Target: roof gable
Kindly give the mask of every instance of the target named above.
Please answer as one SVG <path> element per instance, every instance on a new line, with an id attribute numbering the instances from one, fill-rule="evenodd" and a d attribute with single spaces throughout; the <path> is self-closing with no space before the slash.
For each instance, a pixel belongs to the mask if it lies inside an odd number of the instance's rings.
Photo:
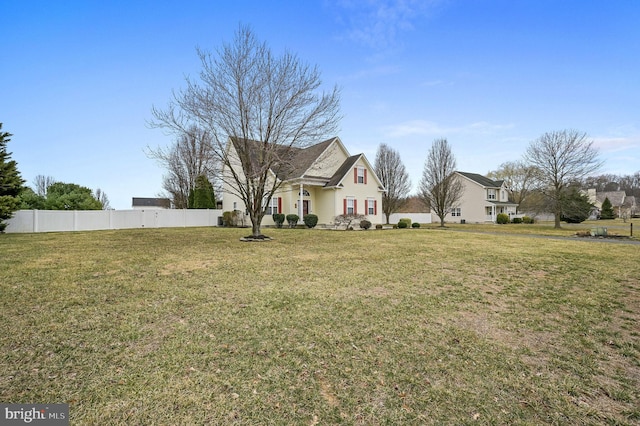
<path id="1" fill-rule="evenodd" d="M 339 185 L 344 178 L 352 169 L 356 163 L 360 158 L 363 154 L 359 154 L 347 158 L 338 169 L 334 174 L 329 181 L 325 186 L 328 187 L 335 187 Z"/>
<path id="2" fill-rule="evenodd" d="M 622 206 L 624 203 L 626 195 L 625 191 L 610 191 L 606 192 L 596 192 L 596 201 L 602 204 L 607 197 L 613 206 Z"/>
<path id="3" fill-rule="evenodd" d="M 333 144 L 340 139 L 334 137 L 318 144 L 300 150 L 295 154 L 295 158 L 293 159 L 294 169 L 290 176 L 293 178 L 302 178 L 312 166 L 318 162 L 324 152 Z"/>

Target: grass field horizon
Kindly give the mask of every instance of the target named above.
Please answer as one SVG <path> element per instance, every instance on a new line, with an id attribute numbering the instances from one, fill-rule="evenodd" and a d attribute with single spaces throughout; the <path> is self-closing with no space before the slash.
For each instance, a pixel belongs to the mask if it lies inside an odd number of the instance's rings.
<path id="1" fill-rule="evenodd" d="M 450 230 L 427 229 L 350 232 L 286 229 L 264 229 L 275 240 L 262 243 L 240 243 L 247 229 L 202 228 L 156 229 L 37 234 L 0 235 L 0 266 L 1 322 L 0 401 L 15 403 L 69 403 L 72 424 L 640 424 L 640 246 L 577 239 L 539 239 L 526 235 L 491 233 L 469 226 L 464 233 Z M 569 236 L 569 229 L 543 235 Z"/>

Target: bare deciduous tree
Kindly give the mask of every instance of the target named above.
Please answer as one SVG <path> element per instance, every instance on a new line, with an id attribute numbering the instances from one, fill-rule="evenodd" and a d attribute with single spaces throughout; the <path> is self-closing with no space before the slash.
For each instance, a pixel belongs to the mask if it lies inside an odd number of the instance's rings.
<path id="1" fill-rule="evenodd" d="M 41 175 L 37 175 L 34 180 L 35 193 L 42 197 L 46 197 L 49 186 L 57 182 L 54 177 Z"/>
<path id="2" fill-rule="evenodd" d="M 292 148 L 304 146 L 321 140 L 336 131 L 339 119 L 339 92 L 337 88 L 327 93 L 318 93 L 321 83 L 319 70 L 302 62 L 296 55 L 286 52 L 280 56 L 275 56 L 265 43 L 260 43 L 249 28 L 240 26 L 233 42 L 223 44 L 215 56 L 198 48 L 202 66 L 199 82 L 187 77 L 186 88 L 176 93 L 165 110 L 153 108 L 154 121 L 150 124 L 180 133 L 193 124 L 210 131 L 212 150 L 225 170 L 221 177 L 227 188 L 243 200 L 252 224 L 252 237 L 261 238 L 260 225 L 266 211 L 266 204 L 283 182 L 273 178 L 271 170 L 279 170 L 282 176 L 288 169 Z"/>
<path id="3" fill-rule="evenodd" d="M 539 174 L 536 168 L 521 161 L 510 161 L 501 164 L 497 170 L 488 173 L 487 177 L 496 180 L 504 180 L 507 186 L 510 190 L 510 201 L 518 204 L 518 210 L 524 207 L 525 201 L 532 191 L 536 186 L 539 179 Z"/>
<path id="4" fill-rule="evenodd" d="M 177 134 L 176 141 L 169 147 L 165 148 L 159 147 L 155 149 L 147 147 L 146 153 L 148 157 L 154 159 L 167 170 L 163 178 L 163 188 L 172 200 L 174 208 L 183 209 L 188 208 L 188 198 L 190 193 L 195 187 L 195 181 L 198 176 L 203 175 L 214 185 L 214 189 L 220 190 L 219 185 L 215 185 L 219 180 L 219 162 L 211 140 L 210 132 L 198 126 L 192 125 Z"/>
<path id="5" fill-rule="evenodd" d="M 555 219 L 555 228 L 559 228 L 562 214 L 562 197 L 564 189 L 571 183 L 581 180 L 601 167 L 602 162 L 598 160 L 598 152 L 593 146 L 593 142 L 588 140 L 586 133 L 573 130 L 563 130 L 548 132 L 531 142 L 524 156 L 524 162 L 538 169 L 540 173 L 540 188 L 549 202 L 550 207 Z"/>
<path id="6" fill-rule="evenodd" d="M 444 227 L 445 217 L 461 198 L 464 190 L 463 185 L 455 174 L 456 164 L 456 160 L 446 139 L 437 139 L 433 143 L 427 157 L 419 186 L 419 195 L 425 204 L 429 203 L 432 209 L 440 219 L 440 226 Z"/>
<path id="7" fill-rule="evenodd" d="M 102 209 L 105 210 L 110 210 L 111 208 L 109 199 L 107 195 L 102 189 L 98 188 L 95 191 L 94 197 L 102 204 Z"/>
<path id="8" fill-rule="evenodd" d="M 374 168 L 377 175 L 380 179 L 386 191 L 382 195 L 382 210 L 386 217 L 386 223 L 389 224 L 389 218 L 391 214 L 398 211 L 404 204 L 410 190 L 411 185 L 409 176 L 398 152 L 382 142 L 379 147 L 376 156 Z"/>

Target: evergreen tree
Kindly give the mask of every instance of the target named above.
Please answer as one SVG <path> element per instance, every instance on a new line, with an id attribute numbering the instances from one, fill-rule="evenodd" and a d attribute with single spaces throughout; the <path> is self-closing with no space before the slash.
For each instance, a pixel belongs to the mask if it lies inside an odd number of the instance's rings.
<path id="1" fill-rule="evenodd" d="M 10 140 L 11 134 L 7 132 L 2 132 L 2 123 L 0 123 L 0 232 L 3 232 L 7 224 L 2 222 L 12 217 L 14 211 L 18 210 L 20 202 L 18 197 L 23 188 L 24 181 L 21 177 L 17 169 L 17 164 L 14 160 L 10 160 L 11 153 L 7 152 L 6 145 Z"/>
<path id="2" fill-rule="evenodd" d="M 614 219 L 615 216 L 612 204 L 608 198 L 607 196 L 603 202 L 601 207 L 601 211 L 600 218 L 603 219 Z"/>
<path id="3" fill-rule="evenodd" d="M 102 203 L 95 198 L 91 189 L 76 184 L 57 182 L 48 187 L 45 206 L 46 210 L 102 210 Z"/>
<path id="4" fill-rule="evenodd" d="M 568 223 L 580 223 L 588 219 L 594 206 L 590 202 L 588 196 L 580 192 L 577 187 L 570 187 L 562 192 L 560 199 L 561 211 L 561 220 L 562 220 Z"/>
<path id="5" fill-rule="evenodd" d="M 203 173 L 196 178 L 194 187 L 189 196 L 189 208 L 198 209 L 215 209 L 216 206 L 214 190 L 212 185 L 208 179 Z"/>

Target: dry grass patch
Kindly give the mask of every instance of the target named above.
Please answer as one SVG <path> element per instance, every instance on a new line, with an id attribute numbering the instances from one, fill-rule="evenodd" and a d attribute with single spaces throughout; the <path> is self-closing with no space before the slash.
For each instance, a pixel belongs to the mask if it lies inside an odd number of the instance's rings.
<path id="1" fill-rule="evenodd" d="M 546 240 L 525 236 L 424 230 L 348 232 L 270 229 L 273 242 L 247 245 L 238 241 L 246 230 L 204 228 L 25 235 L 12 234 L 0 236 L 0 400 L 14 402 L 70 402 L 73 424 L 470 424 L 636 424 L 640 421 L 639 264 L 640 247 L 573 240 Z"/>

